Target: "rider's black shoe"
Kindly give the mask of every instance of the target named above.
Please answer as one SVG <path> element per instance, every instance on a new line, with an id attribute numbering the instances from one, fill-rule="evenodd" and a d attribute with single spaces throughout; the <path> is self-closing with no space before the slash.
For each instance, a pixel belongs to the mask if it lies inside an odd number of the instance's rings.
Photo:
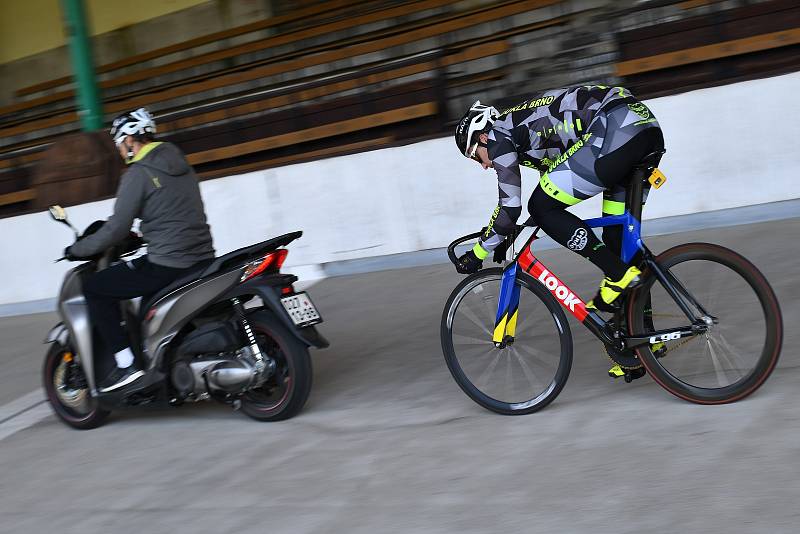
<path id="1" fill-rule="evenodd" d="M 125 368 L 115 368 L 100 385 L 99 391 L 104 393 L 118 389 L 132 383 L 145 375 L 144 371 L 137 369 L 133 366 Z"/>

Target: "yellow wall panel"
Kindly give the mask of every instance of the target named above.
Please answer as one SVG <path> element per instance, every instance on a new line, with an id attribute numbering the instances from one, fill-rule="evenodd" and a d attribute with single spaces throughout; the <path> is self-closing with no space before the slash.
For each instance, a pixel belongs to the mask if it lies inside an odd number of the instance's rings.
<path id="1" fill-rule="evenodd" d="M 65 41 L 61 18 L 61 12 L 58 0 L 0 0 L 0 63 L 4 63 L 20 58 L 62 46 Z"/>
<path id="2" fill-rule="evenodd" d="M 85 0 L 93 35 L 104 33 L 197 5 L 205 3 L 207 0 L 138 0 L 134 2 L 128 2 L 116 0 Z"/>
<path id="3" fill-rule="evenodd" d="M 59 0 L 0 0 L 0 64 L 65 45 L 65 36 L 62 24 L 62 12 Z M 104 33 L 204 3 L 209 0 L 139 0 L 132 2 L 113 0 L 85 0 L 90 26 L 93 35 Z"/>

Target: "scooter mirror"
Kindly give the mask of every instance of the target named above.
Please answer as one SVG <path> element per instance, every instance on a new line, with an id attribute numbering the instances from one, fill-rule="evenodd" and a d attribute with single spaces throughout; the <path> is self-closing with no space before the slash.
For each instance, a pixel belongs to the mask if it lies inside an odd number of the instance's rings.
<path id="1" fill-rule="evenodd" d="M 59 205 L 54 205 L 49 207 L 49 212 L 51 216 L 55 221 L 60 222 L 64 224 L 70 228 L 74 233 L 77 240 L 79 234 L 76 228 L 68 221 L 66 211 L 64 208 Z"/>
<path id="2" fill-rule="evenodd" d="M 59 205 L 54 205 L 49 207 L 49 211 L 52 218 L 57 221 L 62 222 L 66 222 L 67 218 L 66 210 Z"/>

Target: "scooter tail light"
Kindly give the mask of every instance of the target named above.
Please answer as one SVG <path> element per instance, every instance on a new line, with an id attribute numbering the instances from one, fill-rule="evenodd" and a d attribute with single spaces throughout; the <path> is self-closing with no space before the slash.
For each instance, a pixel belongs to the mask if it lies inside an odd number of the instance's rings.
<path id="1" fill-rule="evenodd" d="M 248 264 L 244 267 L 240 279 L 240 283 L 244 282 L 252 278 L 257 276 L 266 270 L 272 268 L 277 271 L 282 267 L 288 253 L 288 249 L 278 249 L 278 250 L 271 252 L 263 257 Z"/>

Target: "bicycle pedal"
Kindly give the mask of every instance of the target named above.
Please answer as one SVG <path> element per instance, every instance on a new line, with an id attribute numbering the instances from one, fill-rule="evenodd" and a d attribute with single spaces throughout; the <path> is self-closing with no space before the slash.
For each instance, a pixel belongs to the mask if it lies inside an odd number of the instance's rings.
<path id="1" fill-rule="evenodd" d="M 617 364 L 608 371 L 608 376 L 615 379 L 620 378 L 624 378 L 626 383 L 630 383 L 634 380 L 640 378 L 646 374 L 646 370 L 642 367 L 634 369 L 624 369 Z"/>
<path id="2" fill-rule="evenodd" d="M 646 374 L 646 370 L 642 367 L 637 369 L 626 370 L 624 377 L 626 383 L 631 383 L 632 381 L 642 377 Z"/>

